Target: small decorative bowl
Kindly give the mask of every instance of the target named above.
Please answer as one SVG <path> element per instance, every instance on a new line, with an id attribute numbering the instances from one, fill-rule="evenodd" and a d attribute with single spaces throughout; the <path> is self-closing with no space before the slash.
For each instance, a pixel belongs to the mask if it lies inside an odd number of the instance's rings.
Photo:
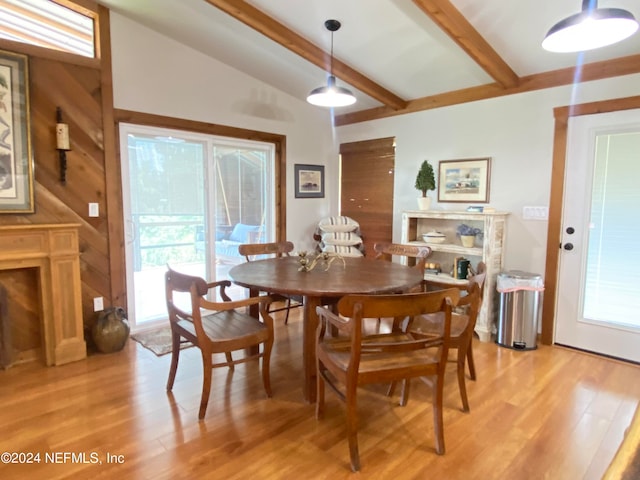
<path id="1" fill-rule="evenodd" d="M 445 242 L 446 239 L 446 235 L 440 232 L 434 231 L 433 231 L 422 235 L 423 239 L 426 243 L 439 244 Z"/>

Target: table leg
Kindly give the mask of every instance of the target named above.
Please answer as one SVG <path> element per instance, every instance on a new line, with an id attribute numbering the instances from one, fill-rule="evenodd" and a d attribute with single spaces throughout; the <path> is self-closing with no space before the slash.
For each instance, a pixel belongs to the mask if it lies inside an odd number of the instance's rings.
<path id="1" fill-rule="evenodd" d="M 255 318 L 259 318 L 259 304 L 254 304 L 249 306 L 249 314 Z M 246 349 L 248 355 L 257 355 L 259 352 L 259 346 L 255 345 Z M 250 297 L 255 297 L 259 295 L 260 291 L 250 287 L 249 292 Z"/>
<path id="2" fill-rule="evenodd" d="M 315 346 L 316 342 L 316 331 L 319 319 L 315 308 L 320 305 L 320 298 L 312 296 L 305 296 L 304 301 L 303 326 L 303 355 L 304 381 L 303 390 L 305 401 L 313 404 L 316 400 L 316 391 L 317 387 L 316 372 L 317 367 L 316 362 Z"/>
<path id="3" fill-rule="evenodd" d="M 255 318 L 259 318 L 259 304 L 249 305 L 249 314 Z M 249 296 L 251 297 L 255 297 L 259 295 L 260 291 L 256 289 L 250 287 L 249 292 Z"/>

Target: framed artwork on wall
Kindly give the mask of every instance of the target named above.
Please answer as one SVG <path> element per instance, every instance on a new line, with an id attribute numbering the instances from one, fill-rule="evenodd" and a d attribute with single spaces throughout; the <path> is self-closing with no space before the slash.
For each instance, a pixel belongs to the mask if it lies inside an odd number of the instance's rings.
<path id="1" fill-rule="evenodd" d="M 295 184 L 295 198 L 324 198 L 324 166 L 318 165 L 294 164 Z"/>
<path id="2" fill-rule="evenodd" d="M 438 202 L 458 202 L 489 203 L 490 173 L 490 157 L 486 158 L 452 160 L 440 161 L 439 166 L 438 189 Z"/>
<path id="3" fill-rule="evenodd" d="M 28 74 L 28 56 L 17 54 L 0 50 L 0 213 L 34 213 L 33 162 L 31 149 L 29 107 Z"/>

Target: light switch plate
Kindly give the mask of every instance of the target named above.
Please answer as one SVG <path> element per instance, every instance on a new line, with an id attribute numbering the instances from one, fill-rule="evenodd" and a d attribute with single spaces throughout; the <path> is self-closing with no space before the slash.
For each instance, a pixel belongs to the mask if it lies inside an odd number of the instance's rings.
<path id="1" fill-rule="evenodd" d="M 523 220 L 548 220 L 548 206 L 524 206 L 523 209 Z"/>
<path id="2" fill-rule="evenodd" d="M 99 217 L 99 204 L 97 203 L 89 203 L 89 217 Z"/>
<path id="3" fill-rule="evenodd" d="M 104 306 L 103 297 L 95 297 L 93 298 L 94 306 L 94 312 L 100 311 L 104 310 Z"/>

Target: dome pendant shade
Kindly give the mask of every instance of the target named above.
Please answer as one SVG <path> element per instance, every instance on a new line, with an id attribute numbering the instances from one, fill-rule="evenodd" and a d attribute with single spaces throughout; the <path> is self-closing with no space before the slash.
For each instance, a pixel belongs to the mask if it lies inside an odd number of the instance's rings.
<path id="1" fill-rule="evenodd" d="M 307 102 L 317 106 L 334 107 L 348 106 L 356 102 L 356 98 L 354 96 L 348 89 L 334 85 L 336 81 L 334 75 L 329 76 L 327 86 L 319 87 L 311 91 L 307 98 Z"/>
<path id="2" fill-rule="evenodd" d="M 543 49 L 553 52 L 575 52 L 591 50 L 613 44 L 625 39 L 634 34 L 638 29 L 638 23 L 632 14 L 627 10 L 616 8 L 597 8 L 597 1 L 583 0 L 583 6 L 582 11 L 559 22 L 550 29 L 542 43 Z"/>
<path id="3" fill-rule="evenodd" d="M 355 96 L 347 89 L 342 87 L 336 86 L 336 79 L 333 73 L 333 32 L 337 31 L 342 24 L 336 20 L 327 20 L 324 25 L 331 33 L 330 74 L 328 78 L 327 85 L 313 89 L 307 97 L 307 102 L 316 106 L 331 107 L 339 107 L 351 105 L 356 102 Z"/>

